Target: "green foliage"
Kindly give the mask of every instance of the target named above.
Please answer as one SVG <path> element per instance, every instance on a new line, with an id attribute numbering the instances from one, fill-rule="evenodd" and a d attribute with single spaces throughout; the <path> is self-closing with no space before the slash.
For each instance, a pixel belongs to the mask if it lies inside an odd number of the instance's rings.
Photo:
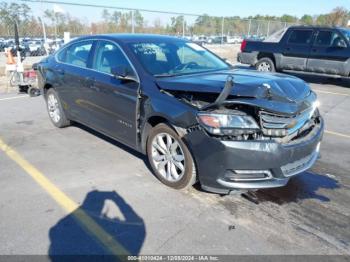
<path id="1" fill-rule="evenodd" d="M 31 30 L 25 25 L 34 18 L 31 17 L 31 10 L 29 6 L 25 4 L 9 3 L 5 2 L 1 2 L 0 5 L 0 21 L 1 25 L 0 27 L 3 31 L 7 31 L 7 33 L 13 33 L 14 27 L 14 23 L 17 22 L 20 32 L 21 33 L 26 33 L 26 31 Z"/>
<path id="2" fill-rule="evenodd" d="M 312 25 L 313 23 L 313 17 L 310 15 L 306 15 L 306 14 L 302 16 L 300 20 L 300 23 L 303 24 L 308 25 Z"/>
<path id="3" fill-rule="evenodd" d="M 291 23 L 295 23 L 299 20 L 298 19 L 297 17 L 285 14 L 280 18 L 281 22 Z"/>

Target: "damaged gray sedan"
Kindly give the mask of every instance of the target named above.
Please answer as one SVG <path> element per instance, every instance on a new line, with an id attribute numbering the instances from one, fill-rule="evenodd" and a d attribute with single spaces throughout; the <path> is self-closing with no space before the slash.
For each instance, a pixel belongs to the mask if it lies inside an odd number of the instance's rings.
<path id="1" fill-rule="evenodd" d="M 147 155 L 154 173 L 159 180 L 168 186 L 178 189 L 187 188 L 198 181 L 204 190 L 224 194 L 237 189 L 255 189 L 285 186 L 290 178 L 305 171 L 313 165 L 318 157 L 324 126 L 322 118 L 319 113 L 316 95 L 305 82 L 297 78 L 281 74 L 264 73 L 247 70 L 235 70 L 228 64 L 209 51 L 198 45 L 178 38 L 152 35 L 116 35 L 86 36 L 76 39 L 37 65 L 40 86 L 45 97 L 50 118 L 54 125 L 58 127 L 68 126 L 73 121 L 82 123 Z"/>

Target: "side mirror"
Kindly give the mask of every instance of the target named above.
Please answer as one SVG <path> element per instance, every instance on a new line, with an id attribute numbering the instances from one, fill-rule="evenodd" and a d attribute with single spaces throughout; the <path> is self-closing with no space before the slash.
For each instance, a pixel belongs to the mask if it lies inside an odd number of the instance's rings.
<path id="1" fill-rule="evenodd" d="M 36 71 L 38 70 L 38 63 L 34 63 L 32 66 L 32 69 Z"/>
<path id="2" fill-rule="evenodd" d="M 135 76 L 130 74 L 130 70 L 125 66 L 121 66 L 123 65 L 119 66 L 118 66 L 111 69 L 111 73 L 113 74 L 115 78 L 123 80 L 127 80 L 136 82 L 138 81 Z"/>
<path id="3" fill-rule="evenodd" d="M 347 48 L 347 46 L 344 40 L 342 40 L 341 42 L 340 40 L 338 47 L 343 48 Z"/>

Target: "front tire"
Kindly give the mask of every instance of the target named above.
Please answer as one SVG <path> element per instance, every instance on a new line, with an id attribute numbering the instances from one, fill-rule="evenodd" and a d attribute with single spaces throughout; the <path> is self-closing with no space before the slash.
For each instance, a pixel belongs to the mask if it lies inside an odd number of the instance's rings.
<path id="1" fill-rule="evenodd" d="M 274 62 L 269 58 L 268 57 L 264 57 L 264 58 L 259 59 L 255 66 L 257 71 L 266 72 L 276 72 Z"/>
<path id="2" fill-rule="evenodd" d="M 191 187 L 196 181 L 196 170 L 193 158 L 187 146 L 173 129 L 167 125 L 162 123 L 151 129 L 147 142 L 147 156 L 154 173 L 159 180 L 164 184 L 175 189 L 183 189 Z"/>
<path id="3" fill-rule="evenodd" d="M 45 95 L 48 112 L 51 121 L 56 127 L 61 128 L 68 126 L 72 123 L 67 119 L 60 100 L 56 91 L 52 88 L 50 88 Z"/>

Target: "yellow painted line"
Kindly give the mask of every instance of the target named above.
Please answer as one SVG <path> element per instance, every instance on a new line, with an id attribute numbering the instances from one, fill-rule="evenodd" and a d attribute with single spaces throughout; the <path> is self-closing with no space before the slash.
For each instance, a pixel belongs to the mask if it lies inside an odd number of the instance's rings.
<path id="1" fill-rule="evenodd" d="M 333 135 L 342 137 L 347 138 L 349 138 L 350 140 L 350 135 L 340 133 L 332 131 L 326 130 L 325 129 L 325 133 Z"/>
<path id="2" fill-rule="evenodd" d="M 344 96 L 350 96 L 350 94 L 341 93 L 337 92 L 323 91 L 324 90 L 313 89 L 314 91 L 322 93 L 329 94 Z"/>
<path id="3" fill-rule="evenodd" d="M 78 204 L 71 199 L 54 184 L 47 178 L 35 167 L 9 146 L 0 138 L 0 150 L 4 152 L 7 156 L 20 166 L 27 174 L 49 194 L 67 213 L 72 213 L 76 219 L 86 231 L 90 233 L 113 255 L 118 256 L 123 256 L 118 259 L 125 260 L 130 253 L 119 243 L 90 217 L 85 211 L 80 208 Z"/>
<path id="4" fill-rule="evenodd" d="M 23 98 L 27 98 L 30 96 L 26 95 L 22 95 L 22 96 L 9 97 L 5 98 L 0 98 L 0 101 L 10 100 Z"/>

